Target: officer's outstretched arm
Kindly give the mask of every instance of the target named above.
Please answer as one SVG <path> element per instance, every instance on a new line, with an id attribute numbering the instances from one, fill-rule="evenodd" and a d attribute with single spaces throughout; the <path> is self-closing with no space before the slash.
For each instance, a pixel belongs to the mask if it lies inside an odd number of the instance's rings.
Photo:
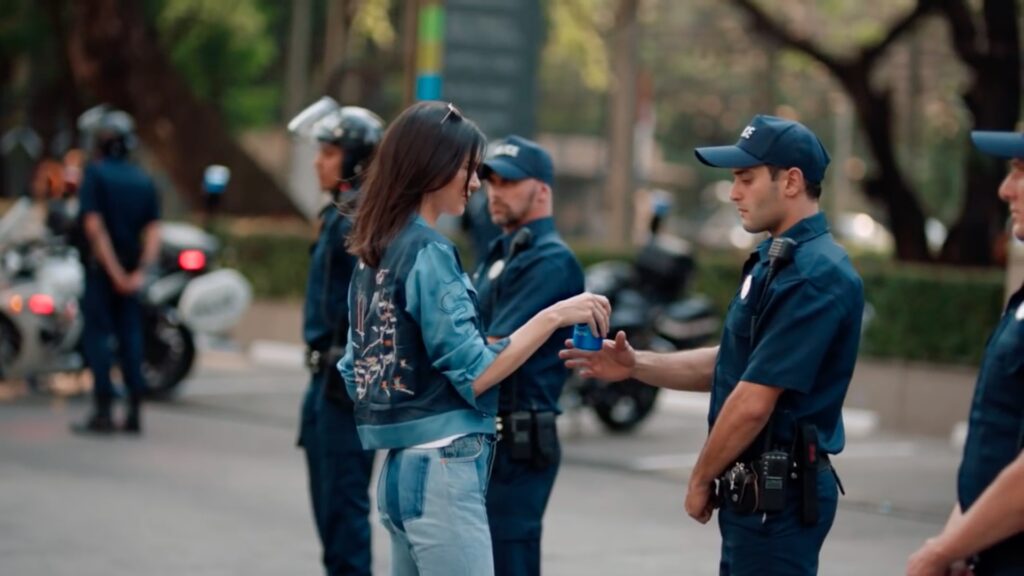
<path id="1" fill-rule="evenodd" d="M 559 302 L 541 311 L 509 336 L 509 344 L 473 383 L 473 392 L 478 395 L 499 383 L 513 373 L 543 345 L 557 329 L 578 324 L 589 324 L 594 332 L 602 335 L 607 333 L 611 307 L 606 297 L 588 293 L 584 293 Z"/>
<path id="2" fill-rule="evenodd" d="M 954 562 L 982 551 L 1024 530 L 1024 490 L 1019 489 L 1024 482 L 1024 454 L 1020 454 L 1017 459 L 1004 469 L 971 507 L 958 520 L 948 523 L 946 529 L 936 537 L 929 540 L 910 558 L 907 571 L 908 576 L 934 573 L 929 571 L 948 567 Z"/>
<path id="3" fill-rule="evenodd" d="M 715 362 L 719 347 L 682 351 L 670 353 L 658 353 L 647 351 L 635 351 L 628 341 L 624 332 L 618 331 L 614 340 L 605 340 L 602 350 L 594 352 L 575 349 L 570 339 L 565 342 L 566 349 L 559 353 L 568 368 L 580 370 L 581 376 L 613 382 L 633 378 L 653 386 L 686 391 L 710 391 Z"/>

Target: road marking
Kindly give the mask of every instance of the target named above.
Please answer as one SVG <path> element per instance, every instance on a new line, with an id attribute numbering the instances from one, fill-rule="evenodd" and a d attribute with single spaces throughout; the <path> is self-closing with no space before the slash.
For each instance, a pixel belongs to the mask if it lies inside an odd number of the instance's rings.
<path id="1" fill-rule="evenodd" d="M 254 340 L 249 347 L 248 356 L 255 365 L 270 366 L 286 368 L 301 368 L 304 363 L 305 348 L 301 345 L 279 341 L 261 340 Z"/>

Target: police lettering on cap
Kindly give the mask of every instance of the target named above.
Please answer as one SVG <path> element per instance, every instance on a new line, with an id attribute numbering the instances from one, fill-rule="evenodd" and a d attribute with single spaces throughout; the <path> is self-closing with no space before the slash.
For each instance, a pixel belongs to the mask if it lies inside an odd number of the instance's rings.
<path id="1" fill-rule="evenodd" d="M 971 131 L 971 137 L 973 142 L 978 149 L 984 153 L 1003 158 L 1019 158 L 1024 159 L 1024 134 L 1017 132 L 995 131 Z"/>
<path id="2" fill-rule="evenodd" d="M 535 142 L 516 135 L 511 135 L 503 140 L 493 144 L 482 166 L 482 171 L 484 178 L 492 171 L 507 180 L 517 181 L 532 178 L 539 180 L 549 185 L 553 185 L 553 163 L 549 154 Z"/>
<path id="3" fill-rule="evenodd" d="M 695 148 L 695 156 L 703 163 L 710 166 L 724 168 L 748 168 L 765 165 L 787 168 L 795 167 L 801 170 L 807 182 L 819 185 L 823 180 L 830 158 L 822 143 L 815 134 L 799 122 L 766 115 L 756 115 L 742 131 L 736 145 Z"/>

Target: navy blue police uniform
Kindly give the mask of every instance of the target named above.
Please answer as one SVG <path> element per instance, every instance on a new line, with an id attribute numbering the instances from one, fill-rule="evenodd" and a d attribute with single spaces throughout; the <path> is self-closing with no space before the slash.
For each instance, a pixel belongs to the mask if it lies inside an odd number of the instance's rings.
<path id="1" fill-rule="evenodd" d="M 559 467 L 561 454 L 554 418 L 560 412 L 558 401 L 569 372 L 557 356 L 573 329 L 557 330 L 522 367 L 500 384 L 499 411 L 501 434 L 496 449 L 487 496 L 487 507 L 497 575 L 539 575 L 542 520 Z M 578 261 L 556 231 L 553 218 L 548 217 L 529 222 L 517 231 L 501 236 L 492 243 L 487 259 L 476 271 L 474 281 L 480 296 L 481 315 L 488 337 L 509 336 L 541 310 L 559 301 L 584 292 L 583 275 Z M 522 440 L 528 443 L 527 449 L 519 452 L 512 445 L 514 434 L 513 426 L 529 428 Z"/>
<path id="2" fill-rule="evenodd" d="M 966 513 L 999 474 L 1019 456 L 1024 445 L 1024 285 L 1010 299 L 997 326 L 988 341 L 979 372 L 970 411 L 968 432 L 958 476 L 958 500 L 961 510 Z M 1024 574 L 1024 534 L 1018 534 L 977 554 L 974 571 L 978 576 L 1004 576 Z M 1004 158 L 1024 158 L 1024 140 L 1019 133 L 1005 132 L 975 131 L 971 135 L 975 146 L 984 153 Z"/>
<path id="3" fill-rule="evenodd" d="M 863 284 L 843 248 L 834 241 L 823 213 L 817 213 L 796 223 L 776 239 L 763 240 L 744 265 L 741 287 L 729 305 L 713 377 L 708 425 L 713 427 L 730 393 L 742 381 L 783 389 L 767 425 L 738 459 L 746 468 L 761 472 L 762 484 L 755 509 L 732 502 L 736 477 L 730 474 L 740 466 L 734 466 L 718 480 L 724 496 L 718 518 L 722 539 L 720 575 L 817 575 L 819 552 L 834 520 L 840 486 L 828 456 L 842 451 L 845 441 L 841 410 L 857 360 L 864 303 Z M 698 148 L 695 155 L 703 163 L 718 167 L 739 169 L 763 166 L 800 169 L 807 184 L 821 183 L 830 158 L 818 138 L 801 123 L 759 114 L 746 127 L 735 145 Z M 763 462 L 784 462 L 788 455 L 787 471 L 764 474 Z M 793 246 L 792 251 L 769 252 L 774 242 L 779 247 Z M 765 487 L 771 487 L 772 505 L 767 505 Z"/>
<path id="4" fill-rule="evenodd" d="M 323 547 L 323 561 L 328 574 L 367 575 L 371 574 L 371 562 L 368 488 L 372 473 L 374 451 L 363 450 L 356 431 L 352 403 L 334 366 L 344 352 L 348 331 L 348 288 L 357 259 L 345 250 L 345 242 L 353 224 L 332 203 L 321 213 L 321 229 L 312 250 L 304 308 L 303 336 L 307 346 L 307 364 L 312 374 L 302 405 L 299 443 L 305 450 L 309 472 L 310 491 L 316 524 Z"/>
<path id="5" fill-rule="evenodd" d="M 555 332 L 521 368 L 500 384 L 499 404 L 500 430 L 487 496 L 487 508 L 494 556 L 496 576 L 540 575 L 542 520 L 559 467 L 561 454 L 555 422 L 560 411 L 558 400 L 569 373 L 557 355 L 572 331 L 570 327 Z M 584 292 L 583 273 L 578 261 L 556 231 L 553 217 L 543 217 L 527 223 L 493 241 L 474 278 L 480 297 L 481 316 L 488 338 L 507 337 L 547 306 Z M 551 156 L 536 143 L 516 135 L 511 135 L 494 144 L 482 167 L 484 177 L 493 172 L 510 182 L 533 179 L 551 186 L 555 180 Z"/>
<path id="6" fill-rule="evenodd" d="M 1013 295 L 988 343 L 978 377 L 970 412 L 968 433 L 958 476 L 958 498 L 961 509 L 965 512 L 970 508 L 1001 471 L 1018 457 L 1024 444 L 1024 287 Z M 1003 576 L 1024 574 L 1024 534 L 1018 534 L 978 554 L 975 572 L 978 576 Z"/>
<path id="7" fill-rule="evenodd" d="M 857 357 L 864 300 L 862 283 L 843 249 L 834 242 L 823 213 L 804 219 L 782 235 L 797 242 L 792 263 L 781 269 L 765 289 L 770 238 L 761 243 L 744 266 L 744 280 L 728 310 L 713 379 L 709 423 L 712 427 L 727 398 L 740 380 L 783 388 L 770 422 L 770 444 L 794 453 L 798 426 L 809 423 L 816 427 L 820 466 L 816 469 L 818 521 L 812 525 L 802 524 L 800 482 L 788 482 L 784 510 L 773 514 L 742 514 L 725 505 L 719 512 L 719 524 L 723 538 L 720 574 L 733 576 L 749 574 L 816 574 L 820 548 L 834 520 L 837 502 L 837 479 L 830 467 L 828 455 L 840 453 L 845 442 L 841 411 Z M 762 444 L 758 440 L 741 460 L 751 462 L 758 457 Z M 757 333 L 752 334 L 754 317 L 760 316 Z"/>
<path id="8" fill-rule="evenodd" d="M 116 291 L 110 278 L 91 254 L 83 254 L 86 279 L 82 307 L 84 320 L 83 351 L 94 378 L 93 394 L 98 414 L 108 417 L 114 393 L 110 375 L 113 354 L 110 344 L 111 335 L 116 337 L 120 359 L 121 373 L 132 402 L 137 402 L 146 389 L 142 372 L 143 352 L 143 314 L 138 295 L 122 295 Z M 116 258 L 126 272 L 131 273 L 138 269 L 143 250 L 142 234 L 145 228 L 160 219 L 160 201 L 154 182 L 141 167 L 124 158 L 106 158 L 86 166 L 79 194 L 81 219 L 92 212 L 99 215 L 109 236 Z M 82 246 L 88 252 L 88 243 Z"/>

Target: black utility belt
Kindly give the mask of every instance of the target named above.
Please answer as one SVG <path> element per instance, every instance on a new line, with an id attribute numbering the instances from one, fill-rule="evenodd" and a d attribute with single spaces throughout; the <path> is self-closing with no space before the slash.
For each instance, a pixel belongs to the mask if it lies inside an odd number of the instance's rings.
<path id="1" fill-rule="evenodd" d="M 340 373 L 336 366 L 344 354 L 344 349 L 338 346 L 323 350 L 308 348 L 305 355 L 305 365 L 313 377 L 326 374 L 323 383 L 323 393 L 325 398 L 344 405 L 352 405 L 352 401 L 349 396 Z"/>
<path id="2" fill-rule="evenodd" d="M 557 461 L 560 455 L 556 424 L 557 413 L 552 411 L 541 412 L 527 411 L 498 413 L 497 423 L 498 441 L 508 449 L 511 459 L 531 463 L 534 467 L 543 468 Z"/>
<path id="3" fill-rule="evenodd" d="M 812 451 L 813 456 L 800 458 L 784 450 L 770 450 L 753 460 L 737 462 L 718 478 L 718 503 L 739 514 L 767 514 L 781 512 L 786 508 L 786 494 L 795 488 L 799 493 L 802 524 L 815 525 L 818 519 L 818 502 L 817 481 L 818 473 L 834 472 L 828 454 Z"/>
<path id="4" fill-rule="evenodd" d="M 333 347 L 325 349 L 306 348 L 304 359 L 304 366 L 314 375 L 334 368 L 345 352 L 344 348 L 338 347 Z"/>

